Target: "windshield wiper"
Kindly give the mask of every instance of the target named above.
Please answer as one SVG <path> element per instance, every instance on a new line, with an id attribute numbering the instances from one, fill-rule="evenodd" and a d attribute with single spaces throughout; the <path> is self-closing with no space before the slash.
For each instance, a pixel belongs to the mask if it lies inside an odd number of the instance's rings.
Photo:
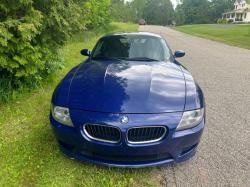
<path id="1" fill-rule="evenodd" d="M 138 61 L 159 61 L 159 60 L 145 57 L 137 57 L 135 58 L 125 58 L 124 60 Z"/>
<path id="2" fill-rule="evenodd" d="M 91 59 L 94 60 L 103 60 L 101 59 L 106 60 L 113 60 L 118 61 L 116 60 L 122 61 L 122 59 L 115 58 L 102 56 L 100 57 L 95 57 Z"/>

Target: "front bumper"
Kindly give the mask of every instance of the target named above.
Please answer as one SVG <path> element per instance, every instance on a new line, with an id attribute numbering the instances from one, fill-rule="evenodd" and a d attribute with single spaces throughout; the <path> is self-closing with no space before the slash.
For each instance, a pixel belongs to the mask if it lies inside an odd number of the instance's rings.
<path id="1" fill-rule="evenodd" d="M 70 109 L 70 114 L 75 128 L 65 126 L 55 121 L 50 114 L 50 119 L 55 136 L 59 143 L 59 146 L 62 153 L 71 158 L 75 158 L 89 162 L 108 166 L 121 167 L 146 167 L 160 165 L 175 162 L 182 162 L 189 159 L 195 155 L 197 147 L 202 135 L 205 123 L 205 117 L 199 125 L 191 129 L 175 132 L 175 130 L 182 116 L 182 112 L 155 114 L 122 114 L 102 113 L 85 111 Z M 138 144 L 132 144 L 127 141 L 126 136 L 127 130 L 132 127 L 145 126 L 151 126 L 156 125 L 166 126 L 168 130 L 166 135 L 158 142 Z M 114 126 L 120 128 L 122 135 L 120 143 L 111 143 L 103 142 L 91 139 L 84 133 L 83 126 L 86 123 L 101 124 Z M 83 153 L 85 152 L 92 152 L 100 154 L 122 156 L 120 155 L 133 156 L 137 156 L 161 154 L 168 153 L 170 156 L 166 158 L 144 161 L 121 161 L 109 160 L 90 156 Z M 129 118 L 129 123 L 125 124 L 121 124 L 119 118 L 125 115 Z"/>

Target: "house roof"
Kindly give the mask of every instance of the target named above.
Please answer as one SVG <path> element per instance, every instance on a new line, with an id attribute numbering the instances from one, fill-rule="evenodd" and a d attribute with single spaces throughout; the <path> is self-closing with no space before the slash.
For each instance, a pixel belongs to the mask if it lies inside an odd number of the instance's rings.
<path id="1" fill-rule="evenodd" d="M 224 13 L 221 14 L 237 13 L 243 13 L 245 9 L 241 9 L 237 10 L 231 10 Z"/>
<path id="2" fill-rule="evenodd" d="M 240 1 L 242 0 L 237 0 L 238 3 L 242 2 Z"/>

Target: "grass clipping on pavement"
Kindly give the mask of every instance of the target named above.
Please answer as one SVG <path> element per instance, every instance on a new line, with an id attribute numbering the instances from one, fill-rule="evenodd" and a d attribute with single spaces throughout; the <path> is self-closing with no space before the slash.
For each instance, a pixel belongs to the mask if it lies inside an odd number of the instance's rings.
<path id="1" fill-rule="evenodd" d="M 72 68 L 86 59 L 79 51 L 85 48 L 92 50 L 99 37 L 105 33 L 117 30 L 136 31 L 139 25 L 120 23 L 112 23 L 108 29 L 100 30 L 97 32 L 85 32 L 75 37 L 65 48 L 68 52 L 64 57 L 67 63 L 65 68 L 57 73 L 53 82 L 39 90 L 31 93 L 18 101 L 4 104 L 0 108 L 0 186 L 88 186 L 156 186 L 161 178 L 161 173 L 155 168 L 134 169 L 114 168 L 101 166 L 77 160 L 72 160 L 66 157 L 59 151 L 57 142 L 50 126 L 49 118 L 51 97 L 54 89 L 59 82 Z"/>

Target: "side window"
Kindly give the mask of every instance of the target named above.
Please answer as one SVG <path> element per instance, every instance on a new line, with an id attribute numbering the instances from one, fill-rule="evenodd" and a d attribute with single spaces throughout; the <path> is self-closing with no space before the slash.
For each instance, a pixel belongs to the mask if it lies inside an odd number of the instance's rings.
<path id="1" fill-rule="evenodd" d="M 101 56 L 102 47 L 104 42 L 105 41 L 100 41 L 102 42 L 99 42 L 97 46 L 94 54 L 92 55 L 96 57 L 98 56 Z"/>
<path id="2" fill-rule="evenodd" d="M 162 50 L 163 58 L 164 59 L 169 59 L 170 57 L 170 53 L 169 48 L 168 48 L 164 39 L 161 39 L 161 44 L 163 51 Z"/>

